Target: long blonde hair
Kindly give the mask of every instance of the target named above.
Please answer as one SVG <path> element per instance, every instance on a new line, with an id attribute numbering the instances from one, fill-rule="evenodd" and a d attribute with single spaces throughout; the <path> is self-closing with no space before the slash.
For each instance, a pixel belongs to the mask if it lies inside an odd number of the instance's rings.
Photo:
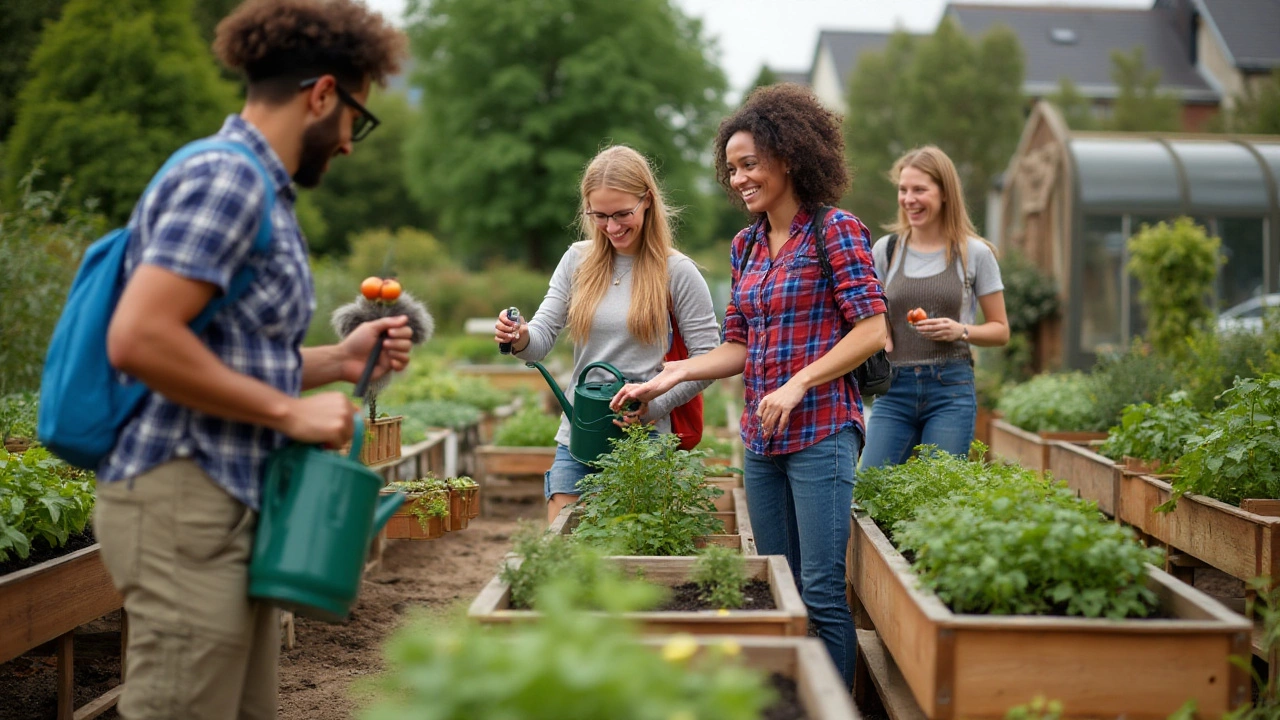
<path id="1" fill-rule="evenodd" d="M 910 150 L 896 161 L 890 173 L 890 179 L 896 190 L 903 170 L 913 168 L 928 175 L 939 188 L 942 200 L 941 214 L 942 232 L 947 241 L 946 256 L 948 265 L 952 264 L 958 253 L 964 268 L 968 269 L 968 238 L 974 237 L 991 246 L 985 239 L 979 236 L 968 214 L 959 175 L 951 159 L 940 149 L 932 144 Z M 887 227 L 893 232 L 898 233 L 905 247 L 910 240 L 911 228 L 904 209 L 899 204 L 896 222 Z"/>
<path id="2" fill-rule="evenodd" d="M 585 341 L 589 336 L 596 309 L 614 275 L 615 252 L 604 230 L 587 219 L 589 194 L 600 189 L 609 189 L 634 195 L 638 199 L 649 197 L 632 270 L 631 293 L 627 324 L 630 334 L 645 344 L 654 344 L 664 339 L 668 331 L 669 282 L 668 259 L 674 248 L 671 220 L 675 212 L 667 206 L 651 168 L 644 156 L 628 146 L 616 145 L 602 150 L 587 166 L 581 181 L 581 209 L 578 220 L 584 239 L 590 243 L 587 253 L 575 270 L 569 307 L 567 327 L 573 342 Z"/>

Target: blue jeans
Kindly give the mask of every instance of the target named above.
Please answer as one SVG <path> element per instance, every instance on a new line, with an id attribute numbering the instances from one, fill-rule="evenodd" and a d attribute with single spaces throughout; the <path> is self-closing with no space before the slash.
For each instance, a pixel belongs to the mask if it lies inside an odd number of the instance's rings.
<path id="1" fill-rule="evenodd" d="M 549 500 L 555 494 L 562 494 L 581 495 L 584 490 L 578 487 L 578 482 L 588 475 L 598 472 L 598 470 L 573 458 L 567 446 L 558 444 L 552 466 L 544 475 L 544 497 Z"/>
<path id="2" fill-rule="evenodd" d="M 879 467 L 904 463 L 917 445 L 930 444 L 954 455 L 967 456 L 974 434 L 977 409 L 973 368 L 966 360 L 939 363 L 896 367 L 889 392 L 876 399 L 869 414 L 866 449 L 861 462 L 861 467 Z"/>
<path id="3" fill-rule="evenodd" d="M 862 439 L 857 431 L 851 427 L 792 454 L 762 456 L 748 450 L 745 454 L 744 485 L 758 550 L 761 555 L 785 555 L 811 619 L 847 685 L 851 685 L 856 653 L 856 635 L 845 593 L 845 550 L 850 531 L 850 509 L 855 469 Z"/>

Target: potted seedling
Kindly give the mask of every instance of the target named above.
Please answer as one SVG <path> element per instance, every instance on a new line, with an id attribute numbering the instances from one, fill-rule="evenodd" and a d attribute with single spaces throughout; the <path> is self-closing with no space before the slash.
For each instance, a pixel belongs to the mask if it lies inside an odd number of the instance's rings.
<path id="1" fill-rule="evenodd" d="M 363 323 L 386 317 L 407 316 L 412 333 L 411 341 L 415 346 L 427 342 L 434 330 L 434 322 L 423 303 L 414 298 L 393 278 L 368 277 L 362 282 L 359 295 L 351 302 L 336 308 L 331 317 L 332 327 L 340 337 L 345 338 Z M 389 385 L 393 374 L 389 373 L 368 383 L 363 398 L 368 408 L 367 433 L 360 461 L 370 465 L 398 458 L 400 454 L 402 416 L 380 418 L 377 409 L 377 395 Z M 374 352 L 380 352 L 380 345 Z"/>
<path id="2" fill-rule="evenodd" d="M 387 524 L 385 532 L 388 539 L 432 540 L 443 536 L 450 514 L 450 490 L 445 481 L 429 476 L 422 479 L 393 481 L 383 489 L 382 493 L 404 492 L 406 496 L 405 502 Z"/>

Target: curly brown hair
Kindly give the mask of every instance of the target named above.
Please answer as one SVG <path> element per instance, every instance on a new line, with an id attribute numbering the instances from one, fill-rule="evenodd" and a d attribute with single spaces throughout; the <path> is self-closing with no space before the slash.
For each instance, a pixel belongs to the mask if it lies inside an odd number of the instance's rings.
<path id="1" fill-rule="evenodd" d="M 738 206 L 745 209 L 743 200 L 730 186 L 726 155 L 726 145 L 732 136 L 742 130 L 750 133 L 758 150 L 770 159 L 787 162 L 796 199 L 804 206 L 835 205 L 849 187 L 851 180 L 845 160 L 840 116 L 824 107 L 809 88 L 792 83 L 782 83 L 758 88 L 751 93 L 741 107 L 720 124 L 714 145 L 716 178 Z"/>
<path id="2" fill-rule="evenodd" d="M 247 0 L 218 24 L 213 48 L 218 58 L 226 66 L 247 76 L 250 98 L 272 102 L 285 102 L 296 93 L 299 82 L 318 75 L 331 74 L 344 86 L 353 91 L 362 89 L 367 78 L 380 84 L 397 71 L 408 47 L 405 35 L 382 16 L 354 0 Z"/>

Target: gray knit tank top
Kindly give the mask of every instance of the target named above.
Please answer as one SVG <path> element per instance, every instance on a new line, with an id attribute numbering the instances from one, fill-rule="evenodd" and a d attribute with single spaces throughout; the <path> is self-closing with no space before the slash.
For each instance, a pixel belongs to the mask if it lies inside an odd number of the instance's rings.
<path id="1" fill-rule="evenodd" d="M 889 320 L 893 334 L 893 351 L 887 355 L 894 366 L 926 364 L 937 364 L 957 359 L 971 360 L 968 341 L 940 342 L 924 338 L 907 321 L 907 313 L 916 307 L 923 308 L 930 318 L 946 317 L 959 322 L 963 291 L 961 279 L 953 264 L 931 277 L 916 278 L 906 277 L 904 266 L 907 258 L 903 258 L 896 273 L 892 273 L 885 288 L 889 309 Z"/>

